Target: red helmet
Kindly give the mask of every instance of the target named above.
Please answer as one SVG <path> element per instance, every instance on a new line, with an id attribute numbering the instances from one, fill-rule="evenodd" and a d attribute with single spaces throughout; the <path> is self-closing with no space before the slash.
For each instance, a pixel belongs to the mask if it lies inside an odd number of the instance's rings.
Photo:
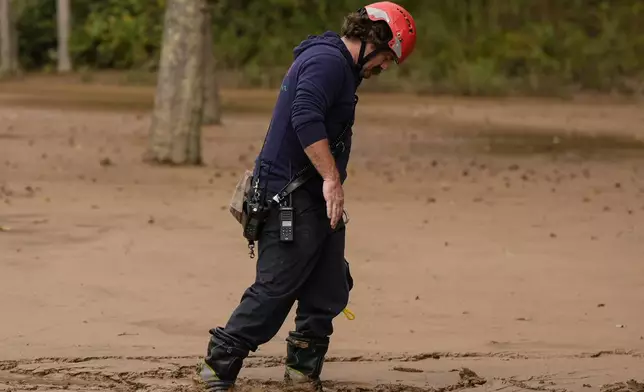
<path id="1" fill-rule="evenodd" d="M 403 63 L 408 56 L 412 53 L 415 47 L 416 39 L 416 25 L 410 13 L 401 6 L 395 3 L 387 1 L 382 1 L 367 5 L 364 8 L 369 18 L 373 21 L 383 20 L 387 23 L 393 33 L 393 37 L 388 43 L 389 48 L 392 50 L 396 57 L 396 62 L 399 64 Z"/>

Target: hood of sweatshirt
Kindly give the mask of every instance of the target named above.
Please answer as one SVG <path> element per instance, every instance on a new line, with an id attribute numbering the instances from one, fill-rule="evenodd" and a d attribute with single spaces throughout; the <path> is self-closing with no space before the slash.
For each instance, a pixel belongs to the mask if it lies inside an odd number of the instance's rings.
<path id="1" fill-rule="evenodd" d="M 359 85 L 362 79 L 360 75 L 360 68 L 354 61 L 350 52 L 341 38 L 337 33 L 331 31 L 327 31 L 320 35 L 310 35 L 297 46 L 293 49 L 294 59 L 295 59 L 305 51 L 320 45 L 325 45 L 337 48 L 343 55 L 353 71 L 357 84 Z"/>

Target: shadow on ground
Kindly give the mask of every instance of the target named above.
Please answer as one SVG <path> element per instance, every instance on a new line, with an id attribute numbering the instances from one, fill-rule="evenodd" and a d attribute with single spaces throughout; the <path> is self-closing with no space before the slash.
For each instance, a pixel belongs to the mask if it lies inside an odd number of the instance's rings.
<path id="1" fill-rule="evenodd" d="M 476 130 L 472 127 L 464 128 L 455 127 L 440 132 L 436 135 L 427 137 L 423 140 L 409 140 L 408 145 L 408 150 L 411 155 L 420 158 L 439 153 L 482 155 L 512 158 L 524 158 L 539 156 L 551 159 L 578 160 L 613 161 L 624 159 L 644 159 L 644 141 L 630 135 L 605 133 L 599 134 L 589 134 L 551 131 L 517 130 L 506 129 L 501 127 L 492 129 Z"/>
<path id="2" fill-rule="evenodd" d="M 476 134 L 468 134 L 467 141 L 472 147 L 480 152 L 484 152 L 495 155 L 521 156 L 532 155 L 572 156 L 589 159 L 602 159 L 623 157 L 630 158 L 640 156 L 644 157 L 644 141 L 631 136 L 603 134 L 595 135 L 577 133 L 549 132 L 542 131 L 536 132 L 527 131 L 487 130 Z"/>

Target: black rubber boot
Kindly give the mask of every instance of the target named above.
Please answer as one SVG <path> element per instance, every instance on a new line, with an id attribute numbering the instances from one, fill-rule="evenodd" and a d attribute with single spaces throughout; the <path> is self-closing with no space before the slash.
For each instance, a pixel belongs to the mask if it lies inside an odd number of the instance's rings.
<path id="1" fill-rule="evenodd" d="M 222 380 L 213 368 L 205 361 L 200 364 L 199 375 L 204 387 L 207 392 L 230 392 L 234 391 L 234 381 L 230 381 Z"/>
<path id="2" fill-rule="evenodd" d="M 323 391 L 322 385 L 320 377 L 326 353 L 327 353 L 329 344 L 329 338 L 310 338 L 296 332 L 290 332 L 287 338 L 287 352 L 285 377 L 285 384 L 301 386 L 310 385 L 312 391 Z"/>
<path id="3" fill-rule="evenodd" d="M 217 392 L 232 391 L 237 377 L 248 354 L 248 350 L 243 350 L 235 346 L 231 337 L 219 329 L 211 331 L 212 335 L 208 345 L 207 354 L 202 363 L 199 374 L 208 392 Z"/>

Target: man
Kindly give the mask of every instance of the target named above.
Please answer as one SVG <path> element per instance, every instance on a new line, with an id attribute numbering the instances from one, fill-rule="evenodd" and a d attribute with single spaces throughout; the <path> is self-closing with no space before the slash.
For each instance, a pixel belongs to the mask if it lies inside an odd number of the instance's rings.
<path id="1" fill-rule="evenodd" d="M 280 240 L 279 208 L 272 208 L 258 240 L 259 249 L 255 282 L 245 291 L 240 302 L 225 326 L 212 329 L 206 356 L 202 365 L 200 375 L 209 391 L 231 391 L 247 355 L 276 335 L 297 299 L 296 329 L 288 335 L 285 382 L 310 384 L 316 390 L 321 390 L 320 374 L 333 329 L 332 320 L 345 309 L 353 282 L 344 256 L 345 240 L 343 183 L 347 176 L 346 170 L 351 148 L 351 132 L 357 100 L 356 91 L 362 81 L 387 69 L 392 62 L 403 63 L 414 49 L 416 38 L 415 24 L 410 14 L 396 3 L 378 1 L 346 16 L 340 35 L 329 31 L 319 36 L 310 36 L 294 49 L 294 60 L 283 81 L 263 147 L 256 160 L 254 173 L 269 198 L 279 193 L 302 168 L 312 164 L 317 174 L 292 193 L 289 201 L 294 213 L 294 241 L 286 242 Z"/>

